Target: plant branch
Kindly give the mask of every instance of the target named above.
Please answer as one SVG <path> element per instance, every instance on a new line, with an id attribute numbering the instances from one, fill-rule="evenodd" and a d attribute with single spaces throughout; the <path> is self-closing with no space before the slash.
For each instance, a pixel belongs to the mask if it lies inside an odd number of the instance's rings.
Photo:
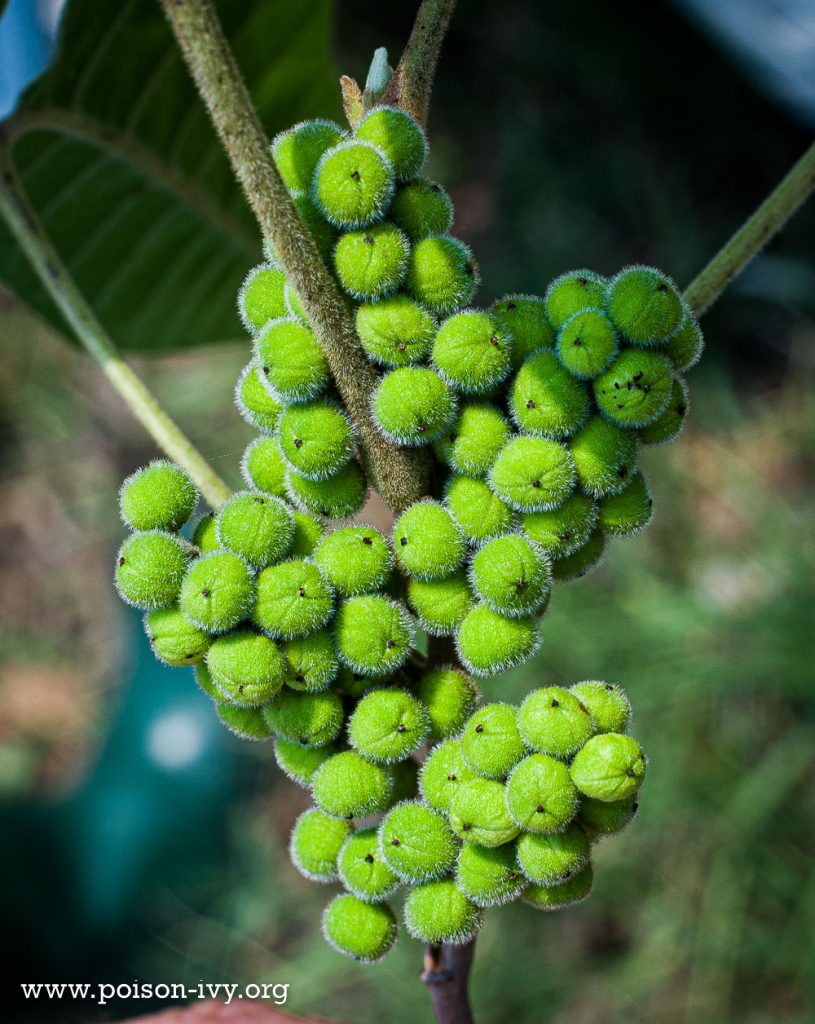
<path id="1" fill-rule="evenodd" d="M 162 0 L 163 7 L 201 96 L 266 240 L 272 245 L 284 271 L 301 298 L 306 313 L 327 360 L 342 399 L 359 432 L 363 458 L 369 479 L 389 506 L 398 513 L 426 491 L 429 462 L 426 454 L 393 445 L 378 432 L 370 414 L 370 397 L 379 379 L 359 343 L 349 308 L 323 262 L 273 162 L 269 146 L 247 90 L 209 0 Z"/>
<path id="2" fill-rule="evenodd" d="M 91 309 L 44 230 L 28 200 L 15 172 L 4 138 L 0 136 L 0 211 L 41 282 L 88 353 L 96 359 L 105 374 L 133 413 L 167 456 L 183 467 L 196 483 L 206 501 L 215 509 L 231 495 L 229 489 L 177 425 L 162 408 L 144 383 L 126 362 Z"/>
<path id="3" fill-rule="evenodd" d="M 442 43 L 455 6 L 455 0 L 422 0 L 412 31 L 395 71 L 382 98 L 382 103 L 401 107 L 422 125 L 426 125 L 433 79 Z"/>
<path id="4" fill-rule="evenodd" d="M 793 166 L 786 176 L 743 225 L 736 232 L 692 282 L 685 291 L 685 298 L 698 317 L 708 310 L 727 286 L 747 265 L 782 227 L 815 187 L 815 144 L 813 144 Z"/>
<path id="5" fill-rule="evenodd" d="M 474 1024 L 469 999 L 468 984 L 475 948 L 475 938 L 463 945 L 426 945 L 424 957 L 424 968 L 419 978 L 426 986 L 432 1003 L 437 1024 Z"/>

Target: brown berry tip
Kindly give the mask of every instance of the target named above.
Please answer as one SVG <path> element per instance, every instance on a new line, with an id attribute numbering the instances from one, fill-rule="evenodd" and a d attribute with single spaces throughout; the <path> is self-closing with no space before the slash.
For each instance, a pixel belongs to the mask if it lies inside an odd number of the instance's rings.
<path id="1" fill-rule="evenodd" d="M 210 588 L 202 588 L 201 592 L 201 596 L 205 597 L 205 598 L 210 596 L 211 592 Z"/>
<path id="2" fill-rule="evenodd" d="M 448 781 L 456 781 L 457 777 L 455 774 L 451 774 L 447 776 Z"/>
<path id="3" fill-rule="evenodd" d="M 405 723 L 400 723 L 397 727 L 397 732 L 399 733 L 403 733 L 405 732 L 407 727 L 403 724 Z"/>
<path id="4" fill-rule="evenodd" d="M 294 443 L 295 448 L 299 450 L 302 446 L 303 444 L 303 440 L 299 438 L 295 438 L 293 443 Z"/>
<path id="5" fill-rule="evenodd" d="M 626 774 L 627 776 L 632 778 L 635 776 L 635 772 L 632 768 L 628 768 L 627 770 L 626 768 Z"/>
<path id="6" fill-rule="evenodd" d="M 536 808 L 536 812 L 539 813 L 544 813 L 544 809 L 543 805 L 538 804 Z"/>
<path id="7" fill-rule="evenodd" d="M 400 546 L 404 547 L 405 546 L 407 545 L 408 541 L 407 537 L 403 535 L 400 539 Z"/>
<path id="8" fill-rule="evenodd" d="M 372 245 L 374 244 L 374 240 L 372 236 L 368 235 L 366 235 L 364 239 L 365 244 Z"/>
<path id="9" fill-rule="evenodd" d="M 538 479 L 532 481 L 532 484 L 533 488 L 540 489 L 541 487 L 541 481 Z"/>
<path id="10" fill-rule="evenodd" d="M 480 723 L 476 725 L 475 730 L 478 733 L 482 733 L 484 729 L 484 725 Z"/>
<path id="11" fill-rule="evenodd" d="M 298 596 L 302 598 L 306 596 L 306 592 L 304 586 L 303 588 L 302 586 L 298 588 Z"/>
<path id="12" fill-rule="evenodd" d="M 373 863 L 374 861 L 374 857 L 369 852 L 367 855 L 366 853 L 364 860 L 368 863 Z"/>
<path id="13" fill-rule="evenodd" d="M 464 823 L 463 825 L 462 823 L 462 830 L 464 831 L 468 831 L 470 830 L 472 826 L 468 823 Z"/>
<path id="14" fill-rule="evenodd" d="M 369 546 L 372 545 L 372 540 L 370 537 L 366 536 L 362 538 L 362 543 Z"/>
<path id="15" fill-rule="evenodd" d="M 355 170 L 351 172 L 350 176 L 353 180 L 358 181 L 359 181 L 361 177 L 359 171 Z"/>
<path id="16" fill-rule="evenodd" d="M 394 846 L 398 846 L 400 845 L 400 841 L 398 838 L 394 837 L 391 840 L 391 845 Z"/>
<path id="17" fill-rule="evenodd" d="M 388 639 L 386 643 L 386 648 L 390 650 L 391 649 L 393 649 L 396 645 L 395 641 L 392 639 Z"/>
<path id="18" fill-rule="evenodd" d="M 550 705 L 552 707 L 557 707 L 559 706 L 559 702 L 556 698 L 552 698 Z"/>
<path id="19" fill-rule="evenodd" d="M 536 405 L 535 400 L 531 399 L 527 401 L 526 406 L 527 409 L 536 409 Z"/>

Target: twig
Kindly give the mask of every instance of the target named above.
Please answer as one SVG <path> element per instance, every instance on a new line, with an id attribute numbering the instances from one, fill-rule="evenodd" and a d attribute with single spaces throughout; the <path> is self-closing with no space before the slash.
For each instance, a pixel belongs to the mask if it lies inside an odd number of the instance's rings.
<path id="1" fill-rule="evenodd" d="M 463 945 L 439 945 L 428 944 L 425 949 L 424 966 L 420 979 L 427 987 L 433 1007 L 437 1024 L 474 1024 L 469 1000 L 468 983 L 475 950 L 475 938 Z"/>
<path id="2" fill-rule="evenodd" d="M 410 114 L 422 125 L 426 125 L 427 121 L 432 84 L 441 46 L 455 6 L 455 0 L 422 0 L 411 34 L 396 69 L 382 98 L 382 103 L 399 106 Z"/>
<path id="3" fill-rule="evenodd" d="M 15 172 L 4 137 L 0 134 L 0 211 L 43 285 L 88 353 L 96 359 L 105 374 L 133 413 L 164 452 L 188 472 L 199 488 L 206 501 L 215 509 L 230 496 L 230 490 L 177 425 L 161 407 L 152 393 L 125 361 L 82 295 L 29 203 Z"/>

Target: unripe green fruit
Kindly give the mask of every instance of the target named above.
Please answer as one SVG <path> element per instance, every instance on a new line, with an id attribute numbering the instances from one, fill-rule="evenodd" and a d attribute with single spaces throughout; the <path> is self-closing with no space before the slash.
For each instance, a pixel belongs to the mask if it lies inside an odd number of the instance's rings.
<path id="1" fill-rule="evenodd" d="M 318 400 L 288 407 L 281 415 L 278 428 L 280 447 L 286 460 L 299 475 L 314 480 L 321 480 L 334 475 L 352 459 L 355 441 L 354 432 L 350 422 L 341 409 L 332 401 Z"/>
<path id="2" fill-rule="evenodd" d="M 294 742 L 278 737 L 275 741 L 274 746 L 275 758 L 278 765 L 288 778 L 304 788 L 310 788 L 316 770 L 326 761 L 340 751 L 336 745 L 328 745 L 317 748 L 303 746 L 298 742 Z M 262 718 L 266 731 L 270 733 L 266 719 Z"/>
<path id="3" fill-rule="evenodd" d="M 214 513 L 207 513 L 198 520 L 192 532 L 191 539 L 192 545 L 202 554 L 216 551 L 221 547 L 217 538 L 217 533 Z"/>
<path id="4" fill-rule="evenodd" d="M 665 357 L 655 352 L 632 349 L 624 349 L 608 369 L 592 382 L 595 399 L 601 412 L 612 421 L 628 428 L 641 428 L 655 421 L 665 409 L 669 402 L 672 388 L 672 378 L 670 365 Z"/>
<path id="5" fill-rule="evenodd" d="M 180 467 L 166 460 L 154 460 L 150 464 L 127 477 L 120 488 L 119 498 L 121 515 L 125 524 L 138 531 L 163 530 L 176 531 L 189 519 L 198 501 L 198 491 L 187 473 Z"/>
<path id="6" fill-rule="evenodd" d="M 272 637 L 289 639 L 308 635 L 326 624 L 333 610 L 333 590 L 316 565 L 303 559 L 292 559 L 264 569 L 257 578 L 256 600 L 251 619 L 262 631 Z"/>
<path id="7" fill-rule="evenodd" d="M 289 553 L 291 558 L 307 558 L 313 554 L 319 541 L 323 535 L 323 529 L 317 518 L 310 513 L 294 509 L 293 514 L 295 526 L 292 542 Z"/>
<path id="8" fill-rule="evenodd" d="M 305 192 L 309 189 L 318 163 L 325 152 L 339 143 L 345 135 L 342 128 L 332 121 L 315 119 L 298 123 L 278 134 L 274 139 L 271 146 L 273 158 L 279 172 L 288 189 L 295 194 Z"/>
<path id="9" fill-rule="evenodd" d="M 589 841 L 581 827 L 573 823 L 560 833 L 536 834 L 527 833 L 519 837 L 517 844 L 517 859 L 518 865 L 526 878 L 533 883 L 540 886 L 550 886 L 562 884 L 575 874 L 580 872 L 587 862 L 589 855 Z"/>
<path id="10" fill-rule="evenodd" d="M 497 495 L 514 508 L 522 512 L 542 511 L 555 508 L 565 500 L 573 489 L 576 477 L 573 459 L 567 448 L 559 442 L 545 438 L 516 436 L 502 449 L 489 474 L 490 485 Z"/>
<path id="11" fill-rule="evenodd" d="M 338 280 L 345 291 L 358 301 L 371 301 L 393 293 L 404 280 L 410 247 L 407 237 L 394 225 L 384 223 L 341 235 L 334 251 L 334 265 Z"/>
<path id="12" fill-rule="evenodd" d="M 606 802 L 623 800 L 634 795 L 642 783 L 646 769 L 646 758 L 639 745 L 633 738 L 617 733 L 604 733 L 592 737 L 575 756 L 570 770 L 573 783 L 582 794 L 590 798 Z"/>
<path id="13" fill-rule="evenodd" d="M 303 637 L 298 637 L 287 640 L 281 644 L 287 663 L 286 685 L 296 691 L 318 692 L 327 688 L 336 677 L 339 668 L 331 634 L 324 628 Z"/>
<path id="14" fill-rule="evenodd" d="M 317 167 L 312 186 L 312 197 L 325 218 L 339 228 L 354 228 L 363 227 L 381 219 L 390 204 L 394 191 L 394 174 L 392 166 L 382 150 L 366 142 L 351 140 L 339 144 L 325 153 Z"/>
<path id="15" fill-rule="evenodd" d="M 445 739 L 459 732 L 475 706 L 478 696 L 478 690 L 473 681 L 465 672 L 451 666 L 441 666 L 432 669 L 423 675 L 416 686 L 415 691 L 417 697 L 425 707 L 429 724 L 429 737 L 433 742 Z"/>
<path id="16" fill-rule="evenodd" d="M 510 431 L 506 419 L 492 404 L 471 402 L 462 406 L 445 439 L 449 441 L 448 461 L 452 468 L 460 473 L 475 477 L 483 477 L 489 471 L 499 452 L 509 439 Z"/>
<path id="17" fill-rule="evenodd" d="M 421 768 L 419 784 L 422 797 L 428 805 L 441 812 L 448 814 L 454 795 L 462 784 L 476 777 L 476 773 L 467 765 L 458 740 L 448 740 L 437 745 L 428 755 Z"/>
<path id="18" fill-rule="evenodd" d="M 662 414 L 654 421 L 647 426 L 638 431 L 638 438 L 643 444 L 656 445 L 674 442 L 682 431 L 689 409 L 689 396 L 687 384 L 682 377 L 674 377 L 669 402 Z"/>
<path id="19" fill-rule="evenodd" d="M 191 555 L 189 547 L 174 534 L 156 531 L 130 535 L 119 548 L 116 559 L 115 582 L 120 596 L 126 603 L 144 611 L 169 607 L 176 602 Z"/>
<path id="20" fill-rule="evenodd" d="M 511 530 L 515 522 L 515 514 L 511 508 L 495 494 L 486 481 L 454 473 L 449 479 L 446 490 L 446 503 L 466 540 L 471 544 L 477 545 Z"/>
<path id="21" fill-rule="evenodd" d="M 464 667 L 477 676 L 487 676 L 501 674 L 509 668 L 530 658 L 539 645 L 539 635 L 534 621 L 531 617 L 511 618 L 501 615 L 481 602 L 470 610 L 460 626 L 456 641 L 457 652 Z"/>
<path id="22" fill-rule="evenodd" d="M 533 750 L 561 758 L 568 758 L 579 750 L 594 732 L 594 723 L 590 712 L 576 695 L 560 687 L 553 686 L 535 690 L 526 696 L 518 711 L 518 727 L 525 743 Z"/>
<path id="23" fill-rule="evenodd" d="M 463 730 L 460 740 L 462 753 L 469 767 L 482 776 L 495 779 L 505 778 L 526 753 L 516 720 L 516 708 L 509 704 L 497 702 L 484 705 L 473 714 Z"/>
<path id="24" fill-rule="evenodd" d="M 418 619 L 421 629 L 433 636 L 452 636 L 463 620 L 473 603 L 473 597 L 466 574 L 462 570 L 445 579 L 428 581 L 412 579 L 408 582 L 407 595 L 408 603 Z"/>
<path id="25" fill-rule="evenodd" d="M 552 575 L 550 561 L 542 549 L 527 537 L 515 534 L 508 534 L 489 541 L 476 553 L 471 564 L 470 578 L 475 592 L 489 607 L 503 615 L 514 617 L 530 614 L 540 609 L 550 595 Z"/>
<path id="26" fill-rule="evenodd" d="M 703 352 L 704 344 L 702 333 L 698 323 L 692 312 L 685 307 L 683 318 L 678 327 L 661 348 L 662 353 L 669 359 L 675 372 L 685 372 L 697 364 Z"/>
<path id="27" fill-rule="evenodd" d="M 390 219 L 414 242 L 431 235 L 444 235 L 449 231 L 453 220 L 453 205 L 448 195 L 441 186 L 426 179 L 420 178 L 398 187 L 394 196 L 389 213 Z"/>
<path id="28" fill-rule="evenodd" d="M 360 700 L 349 720 L 348 733 L 351 746 L 369 760 L 387 764 L 403 760 L 423 742 L 428 730 L 428 720 L 424 707 L 410 694 L 404 690 L 387 688 L 370 692 Z"/>
<path id="29" fill-rule="evenodd" d="M 356 751 L 350 750 L 338 753 L 324 761 L 315 771 L 312 782 L 314 799 L 322 811 L 334 817 L 345 818 L 363 817 L 383 810 L 388 802 L 392 785 L 392 777 L 383 767 L 367 761 Z"/>
<path id="30" fill-rule="evenodd" d="M 450 512 L 440 503 L 430 500 L 420 500 L 404 511 L 395 522 L 393 530 L 393 544 L 396 560 L 400 568 L 409 576 L 425 580 L 443 579 L 457 570 L 462 563 L 465 551 L 465 541 L 457 524 Z"/>
<path id="31" fill-rule="evenodd" d="M 377 302 L 360 305 L 355 314 L 356 328 L 362 345 L 370 359 L 377 363 L 390 367 L 405 366 L 425 359 L 431 349 L 436 329 L 434 320 L 423 307 L 406 295 L 399 293 Z"/>
<path id="32" fill-rule="evenodd" d="M 207 667 L 215 684 L 230 702 L 245 707 L 257 707 L 270 701 L 279 693 L 285 678 L 286 668 L 285 659 L 276 644 L 269 638 L 246 629 L 240 629 L 215 638 L 208 651 L 206 658 Z"/>
<path id="33" fill-rule="evenodd" d="M 208 633 L 219 634 L 227 631 L 247 617 L 253 605 L 255 596 L 255 581 L 245 561 L 231 552 L 217 551 L 201 557 L 192 563 L 184 578 L 179 597 L 180 609 L 192 625 Z"/>
<path id="34" fill-rule="evenodd" d="M 296 320 L 305 327 L 310 327 L 309 321 L 304 308 L 299 294 L 290 282 L 287 281 L 284 290 L 284 296 L 286 309 L 283 315 Z"/>
<path id="35" fill-rule="evenodd" d="M 644 346 L 659 345 L 677 330 L 684 313 L 682 301 L 676 288 L 667 276 L 654 268 L 633 266 L 622 270 L 609 281 L 606 304 L 608 314 L 621 333 L 634 344 Z"/>
<path id="36" fill-rule="evenodd" d="M 642 531 L 649 523 L 653 515 L 653 503 L 644 476 L 638 472 L 631 476 L 624 489 L 601 500 L 598 507 L 598 526 L 606 533 L 620 537 L 631 537 Z"/>
<path id="37" fill-rule="evenodd" d="M 340 851 L 337 864 L 339 877 L 344 887 L 356 897 L 366 902 L 379 902 L 392 893 L 400 884 L 400 879 L 390 868 L 385 861 L 379 847 L 377 827 L 370 827 L 352 834 L 348 837 Z"/>
<path id="38" fill-rule="evenodd" d="M 345 597 L 378 591 L 384 586 L 392 569 L 392 557 L 390 547 L 384 536 L 376 528 L 365 526 L 350 526 L 327 534 L 320 542 L 315 551 L 315 561 L 334 588 L 338 596 Z"/>
<path id="39" fill-rule="evenodd" d="M 410 294 L 436 314 L 442 314 L 458 308 L 470 300 L 478 283 L 478 268 L 470 249 L 459 240 L 445 235 L 432 235 L 416 242 L 412 248 L 409 262 L 406 287 Z"/>
<path id="40" fill-rule="evenodd" d="M 601 564 L 605 551 L 605 536 L 601 529 L 595 529 L 585 543 L 577 550 L 566 556 L 554 559 L 552 565 L 553 579 L 560 581 L 569 581 L 583 577 Z"/>
<path id="41" fill-rule="evenodd" d="M 237 492 L 223 504 L 216 515 L 216 525 L 217 535 L 222 547 L 238 555 L 254 568 L 258 569 L 277 561 L 288 552 L 293 535 L 294 525 L 292 513 L 280 498 L 258 492 Z"/>
<path id="42" fill-rule="evenodd" d="M 351 829 L 347 822 L 328 816 L 313 808 L 302 813 L 297 819 L 291 834 L 289 849 L 291 860 L 299 872 L 313 882 L 329 883 L 338 880 L 337 860 L 343 845 L 351 834 Z"/>
<path id="43" fill-rule="evenodd" d="M 264 382 L 265 378 L 255 359 L 243 369 L 237 382 L 235 392 L 235 402 L 241 416 L 245 421 L 256 429 L 266 433 L 274 433 L 281 409 L 281 404 L 271 393 Z"/>
<path id="44" fill-rule="evenodd" d="M 283 457 L 278 439 L 274 437 L 258 437 L 245 448 L 241 464 L 241 474 L 248 488 L 264 492 L 277 497 L 285 497 L 286 462 Z"/>
<path id="45" fill-rule="evenodd" d="M 585 422 L 589 414 L 589 396 L 585 385 L 575 378 L 560 362 L 554 352 L 545 351 L 532 354 L 518 370 L 511 388 L 509 404 L 511 414 L 521 430 L 532 435 L 560 439 L 570 436 Z"/>
<path id="46" fill-rule="evenodd" d="M 597 508 L 592 498 L 576 491 L 571 495 L 557 508 L 553 510 L 529 513 L 523 516 L 523 529 L 530 538 L 540 545 L 554 558 L 561 558 L 576 551 L 586 543 L 596 524 L 597 518 Z"/>
<path id="47" fill-rule="evenodd" d="M 295 205 L 316 246 L 319 253 L 325 263 L 330 265 L 330 259 L 339 234 L 338 229 L 324 218 L 320 210 L 309 195 L 295 196 Z M 299 312 L 293 314 L 303 321 L 307 321 L 302 306 L 299 302 L 299 296 L 295 301 L 292 296 L 292 301 L 288 302 L 289 310 L 296 302 L 299 306 Z"/>
<path id="48" fill-rule="evenodd" d="M 332 947 L 355 960 L 370 963 L 380 960 L 390 951 L 396 940 L 398 928 L 394 912 L 387 903 L 367 903 L 350 894 L 342 894 L 335 897 L 325 910 L 322 923 L 324 936 Z"/>
<path id="49" fill-rule="evenodd" d="M 574 314 L 565 322 L 558 335 L 557 354 L 565 368 L 576 377 L 583 379 L 590 379 L 606 369 L 616 354 L 619 344 L 617 335 L 613 325 L 607 316 L 599 309 L 589 308 Z"/>
<path id="50" fill-rule="evenodd" d="M 619 686 L 601 681 L 587 681 L 570 686 L 570 691 L 589 711 L 593 719 L 595 733 L 604 733 L 609 732 L 622 733 L 627 730 L 631 715 L 631 704 L 626 694 Z"/>
<path id="51" fill-rule="evenodd" d="M 530 354 L 539 350 L 552 348 L 555 342 L 555 333 L 545 314 L 544 301 L 541 297 L 532 295 L 513 294 L 502 297 L 491 308 L 491 312 L 512 338 L 512 366 L 516 371 Z"/>
<path id="52" fill-rule="evenodd" d="M 458 888 L 467 898 L 480 907 L 497 906 L 514 900 L 527 884 L 516 863 L 516 843 L 508 843 L 498 847 L 488 848 L 465 842 L 460 849 L 457 861 L 455 881 Z"/>
<path id="53" fill-rule="evenodd" d="M 269 739 L 271 734 L 259 708 L 242 707 L 216 701 L 215 707 L 218 717 L 227 729 L 242 740 L 260 741 Z"/>
<path id="54" fill-rule="evenodd" d="M 343 722 L 343 709 L 341 697 L 331 689 L 316 693 L 306 692 L 297 692 L 284 688 L 275 699 L 264 708 L 264 715 L 272 731 L 286 740 L 310 747 L 322 747 L 333 742 L 339 735 Z"/>
<path id="55" fill-rule="evenodd" d="M 287 312 L 284 296 L 284 290 L 286 279 L 283 270 L 268 264 L 261 264 L 250 271 L 241 288 L 238 298 L 238 312 L 244 327 L 250 334 L 255 335 L 271 320 L 286 316 Z"/>
<path id="56" fill-rule="evenodd" d="M 212 639 L 204 632 L 188 621 L 178 608 L 172 607 L 165 609 L 158 609 L 148 612 L 145 617 L 145 628 L 154 654 L 160 661 L 172 666 L 194 665 L 202 661 Z"/>
<path id="57" fill-rule="evenodd" d="M 382 855 L 391 870 L 406 882 L 421 882 L 440 877 L 448 873 L 455 863 L 458 845 L 445 819 L 440 813 L 421 803 L 413 801 L 405 801 L 391 809 L 381 823 L 379 830 L 379 842 Z"/>
<path id="58" fill-rule="evenodd" d="M 596 308 L 603 307 L 605 301 L 606 279 L 591 271 L 586 269 L 568 272 L 556 278 L 549 284 L 544 301 L 546 316 L 557 332 L 572 315 L 589 307 Z"/>
<path id="59" fill-rule="evenodd" d="M 398 181 L 408 181 L 419 173 L 427 157 L 428 147 L 425 135 L 421 127 L 406 113 L 398 108 L 383 106 L 377 106 L 367 113 L 358 124 L 355 133 L 357 138 L 375 145 L 387 155 Z"/>
<path id="60" fill-rule="evenodd" d="M 411 756 L 402 761 L 391 764 L 387 767 L 392 778 L 392 790 L 388 805 L 389 809 L 401 801 L 418 799 L 419 794 L 418 780 L 419 776 L 419 764 Z"/>
<path id="61" fill-rule="evenodd" d="M 217 704 L 224 700 L 224 696 L 214 683 L 205 663 L 202 661 L 194 665 L 193 672 L 195 680 L 200 690 Z"/>
<path id="62" fill-rule="evenodd" d="M 393 672 L 405 662 L 413 642 L 413 629 L 406 611 L 401 605 L 380 595 L 362 595 L 347 599 L 340 604 L 335 620 L 334 631 L 338 654 L 343 663 L 360 675 L 371 676 Z"/>
<path id="63" fill-rule="evenodd" d="M 606 802 L 583 797 L 581 800 L 578 820 L 583 827 L 590 839 L 595 841 L 604 836 L 618 833 L 625 829 L 632 820 L 637 811 L 638 805 L 635 798 L 620 801 Z"/>
<path id="64" fill-rule="evenodd" d="M 495 319 L 487 312 L 476 310 L 467 310 L 450 316 L 439 328 L 432 349 L 432 362 L 441 375 L 448 383 L 462 392 L 480 394 L 490 391 L 506 378 L 510 370 L 511 338 Z"/>
<path id="65" fill-rule="evenodd" d="M 310 480 L 292 470 L 287 473 L 286 484 L 289 498 L 304 510 L 328 519 L 345 519 L 355 514 L 363 505 L 367 496 L 367 481 L 357 461 L 351 461 L 337 473 L 322 480 Z"/>
<path id="66" fill-rule="evenodd" d="M 638 453 L 637 437 L 633 431 L 625 430 L 612 423 L 595 416 L 569 441 L 569 448 L 576 467 L 578 485 L 586 492 L 596 498 L 617 492 L 622 489 L 636 466 Z"/>
<path id="67" fill-rule="evenodd" d="M 481 923 L 481 913 L 478 907 L 464 896 L 452 879 L 444 879 L 417 886 L 411 890 L 405 902 L 404 911 L 405 925 L 410 935 L 421 941 L 439 944 L 459 945 L 470 941 L 477 932 Z"/>
<path id="68" fill-rule="evenodd" d="M 520 761 L 509 777 L 506 786 L 506 801 L 509 814 L 518 827 L 527 833 L 542 834 L 562 831 L 576 815 L 579 803 L 578 793 L 569 775 L 569 769 L 564 762 L 545 754 L 536 753 Z"/>
<path id="69" fill-rule="evenodd" d="M 384 375 L 373 395 L 373 409 L 375 420 L 380 429 L 389 439 L 402 446 L 417 446 L 429 444 L 444 432 L 455 414 L 455 400 L 450 388 L 435 371 L 425 367 L 408 366 L 396 369 Z"/>
<path id="70" fill-rule="evenodd" d="M 519 829 L 511 819 L 507 809 L 504 783 L 497 780 L 478 777 L 462 784 L 452 798 L 449 814 L 451 828 L 464 841 L 485 847 L 497 847 L 509 842 L 518 835 Z"/>
<path id="71" fill-rule="evenodd" d="M 561 884 L 552 886 L 540 886 L 532 884 L 525 889 L 522 895 L 523 902 L 536 909 L 546 911 L 554 911 L 580 902 L 588 896 L 591 890 L 593 882 L 593 868 L 589 861 L 583 869 Z"/>
<path id="72" fill-rule="evenodd" d="M 317 396 L 329 384 L 330 376 L 328 365 L 322 350 L 313 333 L 307 326 L 292 318 L 282 318 L 268 323 L 257 339 L 256 346 L 258 366 L 269 386 L 280 401 L 287 404 L 307 401 Z"/>

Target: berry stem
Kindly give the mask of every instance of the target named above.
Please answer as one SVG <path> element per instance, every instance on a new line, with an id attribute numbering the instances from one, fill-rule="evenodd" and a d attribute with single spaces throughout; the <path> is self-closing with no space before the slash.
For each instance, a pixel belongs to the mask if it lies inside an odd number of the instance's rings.
<path id="1" fill-rule="evenodd" d="M 433 79 L 442 43 L 455 6 L 455 0 L 422 0 L 412 31 L 396 69 L 382 98 L 382 103 L 399 106 L 421 124 L 426 125 Z"/>
<path id="2" fill-rule="evenodd" d="M 432 1003 L 437 1024 L 473 1024 L 473 1017 L 469 999 L 468 984 L 475 948 L 475 938 L 462 945 L 440 945 L 428 944 L 425 949 L 423 970 L 419 978 L 426 985 Z"/>
<path id="3" fill-rule="evenodd" d="M 815 187 L 815 144 L 813 144 L 796 163 L 773 191 L 688 286 L 684 296 L 698 317 L 708 310 L 727 286 L 748 264 L 783 226 Z"/>
<path id="4" fill-rule="evenodd" d="M 296 289 L 346 407 L 359 432 L 363 461 L 370 481 L 393 511 L 400 511 L 424 494 L 429 467 L 426 454 L 395 446 L 378 432 L 371 417 L 370 400 L 379 378 L 359 343 L 351 313 L 315 246 L 273 162 L 268 142 L 210 0 L 162 0 L 163 7 L 199 92 L 266 240 L 272 245 L 287 277 Z"/>
<path id="5" fill-rule="evenodd" d="M 230 495 L 230 490 L 178 426 L 164 410 L 144 383 L 127 363 L 91 309 L 44 230 L 34 211 L 16 174 L 6 146 L 0 145 L 0 211 L 44 287 L 85 349 L 98 363 L 113 386 L 164 453 L 187 471 L 211 507 L 218 508 Z"/>

